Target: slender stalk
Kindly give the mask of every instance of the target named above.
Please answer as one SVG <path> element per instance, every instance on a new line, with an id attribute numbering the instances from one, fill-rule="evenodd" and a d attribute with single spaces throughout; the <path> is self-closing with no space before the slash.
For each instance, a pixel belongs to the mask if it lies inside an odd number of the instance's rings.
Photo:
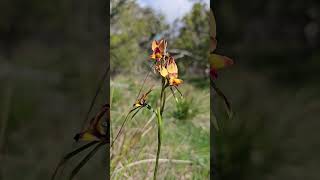
<path id="1" fill-rule="evenodd" d="M 127 121 L 130 114 L 137 109 L 138 109 L 135 113 L 131 118 L 132 119 L 141 108 L 142 107 L 135 107 L 134 109 L 130 110 L 128 114 L 126 116 L 117 134 L 115 138 L 114 140 L 113 138 L 113 140 L 110 147 L 113 147 L 113 145 L 116 140 L 119 136 L 124 126 Z"/>
<path id="2" fill-rule="evenodd" d="M 164 90 L 163 94 L 161 107 L 160 114 L 162 116 L 164 110 L 166 99 L 166 93 Z"/>
<path id="3" fill-rule="evenodd" d="M 157 150 L 156 161 L 155 166 L 154 175 L 153 179 L 156 180 L 157 178 L 157 174 L 158 168 L 159 158 L 161 147 L 161 143 L 162 137 L 161 139 L 162 127 L 162 116 L 160 111 L 160 107 L 157 112 L 157 117 L 158 133 L 158 143 Z"/>
<path id="4" fill-rule="evenodd" d="M 210 118 L 217 122 L 217 129 L 211 125 L 210 126 L 210 154 L 211 158 L 210 161 L 210 165 L 211 169 L 210 170 L 210 174 L 211 178 L 218 180 L 221 179 L 217 168 L 217 150 L 216 146 L 217 144 L 215 140 L 215 139 L 217 136 L 217 130 L 218 130 L 220 125 L 215 116 L 214 97 L 214 95 L 215 85 L 211 78 L 210 81 L 210 89 L 211 91 L 210 96 L 211 94 L 210 101 L 210 109 L 211 107 L 210 116 L 211 116 Z"/>
<path id="5" fill-rule="evenodd" d="M 165 96 L 166 80 L 165 78 L 162 78 L 162 86 L 160 96 L 160 101 L 159 106 L 160 106 L 157 110 L 156 115 L 157 113 L 157 118 L 158 134 L 157 139 L 158 137 L 158 142 L 157 151 L 155 167 L 154 171 L 154 175 L 153 179 L 155 180 L 157 179 L 157 175 L 159 159 L 161 149 L 162 131 L 162 116 L 165 104 L 166 98 Z"/>
<path id="6" fill-rule="evenodd" d="M 161 106 L 160 111 L 161 116 L 162 116 L 165 104 L 166 99 L 164 98 L 166 98 L 165 95 L 166 81 L 166 79 L 164 78 L 162 78 L 162 85 L 160 97 L 160 108 Z"/>

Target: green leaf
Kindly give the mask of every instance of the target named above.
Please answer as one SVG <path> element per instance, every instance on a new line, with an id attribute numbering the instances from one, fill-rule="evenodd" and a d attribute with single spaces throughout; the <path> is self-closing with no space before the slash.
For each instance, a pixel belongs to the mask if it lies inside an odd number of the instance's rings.
<path id="1" fill-rule="evenodd" d="M 212 123 L 214 127 L 218 132 L 220 130 L 218 122 L 216 118 L 216 117 L 212 111 L 210 116 L 212 117 L 210 117 L 211 123 L 211 125 Z"/>
<path id="2" fill-rule="evenodd" d="M 97 143 L 99 142 L 97 141 L 93 141 L 95 142 L 91 142 L 86 144 L 71 152 L 64 156 L 61 161 L 60 161 L 53 174 L 51 178 L 51 180 L 54 180 L 58 171 L 68 160 L 82 151 L 88 148 Z"/>
<path id="3" fill-rule="evenodd" d="M 97 151 L 102 145 L 105 145 L 105 143 L 100 143 L 96 146 L 95 147 L 95 148 L 88 153 L 85 157 L 73 170 L 71 174 L 69 179 L 72 180 L 75 176 L 80 170 L 91 158 Z"/>
<path id="4" fill-rule="evenodd" d="M 224 94 L 215 84 L 216 83 L 211 83 L 218 96 L 223 99 L 225 105 L 226 111 L 228 115 L 229 118 L 231 119 L 233 117 L 233 113 L 232 109 L 231 104 L 227 98 Z"/>

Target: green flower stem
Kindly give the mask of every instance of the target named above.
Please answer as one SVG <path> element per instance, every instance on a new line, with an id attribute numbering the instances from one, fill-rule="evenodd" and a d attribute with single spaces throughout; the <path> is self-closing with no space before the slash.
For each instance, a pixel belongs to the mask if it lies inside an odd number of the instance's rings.
<path id="1" fill-rule="evenodd" d="M 166 99 L 166 94 L 164 90 L 163 94 L 161 107 L 160 112 L 161 117 L 162 115 L 164 110 Z"/>
<path id="2" fill-rule="evenodd" d="M 162 116 L 160 111 L 160 107 L 157 111 L 157 117 L 158 133 L 158 144 L 157 149 L 156 162 L 155 166 L 154 175 L 153 179 L 156 180 L 157 178 L 157 172 L 158 168 L 159 158 L 161 147 L 162 133 L 161 135 L 162 131 Z"/>
<path id="3" fill-rule="evenodd" d="M 166 79 L 164 78 L 162 78 L 162 86 L 160 95 L 160 99 L 159 108 L 158 108 L 156 113 L 157 117 L 158 135 L 158 144 L 157 149 L 156 162 L 154 171 L 154 175 L 153 179 L 155 180 L 157 179 L 157 175 L 159 159 L 161 147 L 162 133 L 162 116 L 165 104 L 166 98 L 165 92 L 166 84 Z"/>

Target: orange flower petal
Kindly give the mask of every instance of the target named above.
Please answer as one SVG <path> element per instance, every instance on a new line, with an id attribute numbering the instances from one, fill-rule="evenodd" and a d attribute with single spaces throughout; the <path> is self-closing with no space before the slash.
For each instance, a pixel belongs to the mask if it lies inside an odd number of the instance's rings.
<path id="1" fill-rule="evenodd" d="M 167 43 L 165 40 L 160 40 L 159 45 L 160 46 L 158 46 L 161 53 L 164 53 L 165 49 L 166 49 Z"/>
<path id="2" fill-rule="evenodd" d="M 151 60 L 152 59 L 156 59 L 156 57 L 154 53 L 150 55 Z"/>
<path id="3" fill-rule="evenodd" d="M 158 43 L 155 39 L 152 43 L 152 49 L 153 51 L 158 47 Z"/>
<path id="4" fill-rule="evenodd" d="M 172 87 L 173 84 L 173 86 L 177 86 L 181 84 L 182 82 L 183 84 L 183 80 L 176 78 L 171 78 L 169 79 L 169 83 Z"/>

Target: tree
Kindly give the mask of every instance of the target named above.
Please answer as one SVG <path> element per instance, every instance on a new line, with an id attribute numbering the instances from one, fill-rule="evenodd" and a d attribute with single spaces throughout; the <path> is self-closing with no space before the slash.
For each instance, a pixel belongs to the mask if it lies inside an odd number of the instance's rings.
<path id="1" fill-rule="evenodd" d="M 195 3 L 191 11 L 183 17 L 180 21 L 182 25 L 177 36 L 174 37 L 173 46 L 177 49 L 175 53 L 181 54 L 183 58 L 183 62 L 180 62 L 186 71 L 190 71 L 186 74 L 195 74 L 195 73 L 205 75 L 205 70 L 208 66 L 209 37 L 209 29 L 207 13 L 208 12 L 208 8 L 206 4 L 199 2 Z"/>
<path id="2" fill-rule="evenodd" d="M 111 72 L 113 73 L 125 72 L 134 70 L 135 64 L 141 66 L 141 63 L 146 60 L 147 56 L 146 52 L 147 46 L 149 47 L 153 39 L 158 35 L 168 28 L 168 25 L 164 23 L 164 17 L 161 15 L 155 13 L 152 9 L 148 8 L 141 7 L 134 1 L 128 1 L 126 2 L 113 0 L 111 3 L 111 15 L 110 26 L 111 30 L 110 34 L 111 38 L 110 47 Z"/>

